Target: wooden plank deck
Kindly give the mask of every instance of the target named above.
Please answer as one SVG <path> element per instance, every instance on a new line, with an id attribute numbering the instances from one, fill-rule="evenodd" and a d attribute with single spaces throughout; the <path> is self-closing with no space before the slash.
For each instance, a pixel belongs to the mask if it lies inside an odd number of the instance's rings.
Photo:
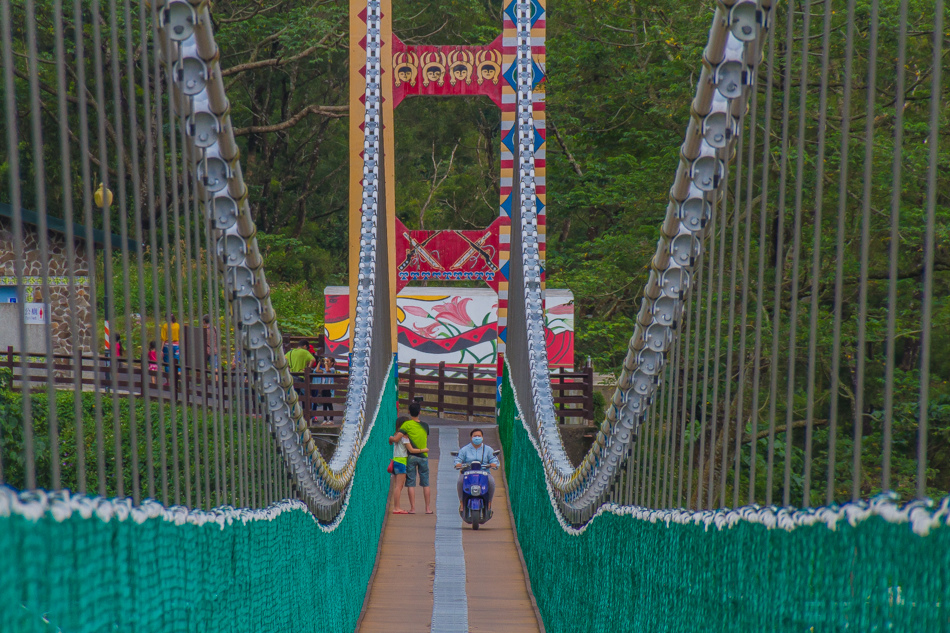
<path id="1" fill-rule="evenodd" d="M 463 546 L 465 553 L 467 579 L 466 586 L 469 608 L 469 632 L 474 633 L 539 633 L 537 616 L 528 591 L 523 567 L 516 547 L 505 477 L 500 470 L 495 472 L 496 488 L 492 506 L 494 513 L 492 519 L 476 531 L 463 528 Z M 481 427 L 487 444 L 496 450 L 501 448 L 496 426 Z M 459 442 L 463 445 L 468 442 L 471 426 L 459 429 Z"/>
<path id="2" fill-rule="evenodd" d="M 417 515 L 388 515 L 380 549 L 376 571 L 358 629 L 359 633 L 421 633 L 430 631 L 433 602 L 435 515 L 425 515 L 422 491 L 417 490 Z M 516 547 L 504 478 L 499 471 L 496 477 L 493 519 L 475 532 L 467 525 L 461 530 L 465 556 L 469 630 L 473 633 L 538 633 L 541 629 L 528 591 L 523 568 Z M 456 433 L 467 443 L 471 422 L 463 426 L 445 420 L 445 425 L 433 426 L 428 445 L 438 447 L 440 433 Z M 452 459 L 451 455 L 442 456 L 432 450 L 429 461 L 434 507 L 437 494 L 436 477 L 439 458 Z M 496 427 L 485 425 L 486 444 L 500 449 Z M 456 496 L 455 488 L 442 493 Z M 403 508 L 409 508 L 403 492 Z"/>

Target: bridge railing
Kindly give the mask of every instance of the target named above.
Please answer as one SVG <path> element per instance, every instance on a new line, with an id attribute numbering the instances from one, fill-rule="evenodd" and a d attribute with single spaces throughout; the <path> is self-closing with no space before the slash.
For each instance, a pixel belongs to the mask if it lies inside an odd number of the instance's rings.
<path id="1" fill-rule="evenodd" d="M 312 424 L 322 424 L 326 421 L 338 425 L 343 422 L 345 412 L 344 407 L 350 382 L 348 374 L 340 372 L 326 373 L 314 372 L 310 367 L 304 372 L 291 374 L 294 379 L 293 388 L 297 391 L 298 397 L 305 419 L 310 420 Z"/>
<path id="2" fill-rule="evenodd" d="M 85 355 L 52 354 L 53 376 L 48 375 L 47 355 L 42 353 L 28 353 L 25 365 L 21 363 L 20 354 L 10 345 L 0 355 L 0 366 L 9 372 L 12 390 L 21 391 L 25 388 L 29 391 L 52 387 L 57 390 L 77 389 L 88 392 L 99 390 L 116 394 L 144 398 L 147 392 L 150 397 L 198 404 L 207 407 L 221 406 L 225 411 L 230 411 L 236 404 L 233 388 L 244 394 L 244 407 L 249 406 L 249 380 L 231 363 L 216 369 L 206 365 L 196 367 L 186 362 L 162 361 L 153 362 L 146 358 L 128 359 L 121 357 L 113 358 L 108 355 Z"/>
<path id="3" fill-rule="evenodd" d="M 476 418 L 493 418 L 496 414 L 496 402 L 497 384 L 495 368 L 490 366 L 460 365 L 418 363 L 413 359 L 406 363 L 399 363 L 399 384 L 400 404 L 406 406 L 415 399 L 421 398 L 424 410 L 433 411 L 438 416 L 463 416 L 469 420 Z M 551 372 L 551 385 L 559 423 L 588 423 L 594 420 L 593 379 L 593 367 L 587 367 L 579 371 L 567 371 L 563 368 L 558 368 Z"/>

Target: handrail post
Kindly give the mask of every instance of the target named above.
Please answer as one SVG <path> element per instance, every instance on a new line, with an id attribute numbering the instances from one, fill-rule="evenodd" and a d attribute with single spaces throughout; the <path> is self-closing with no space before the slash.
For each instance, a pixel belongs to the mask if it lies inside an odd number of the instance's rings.
<path id="1" fill-rule="evenodd" d="M 312 393 L 311 386 L 313 382 L 313 367 L 309 366 L 305 367 L 303 376 L 304 386 L 303 390 L 304 394 L 301 400 L 301 405 L 304 411 L 304 416 L 308 421 L 313 418 L 313 412 Z"/>
<path id="2" fill-rule="evenodd" d="M 13 361 L 13 347 L 8 345 L 7 352 L 7 366 L 10 371 L 10 381 L 11 379 L 10 389 L 13 390 L 15 381 L 14 378 L 14 371 L 15 365 Z"/>
<path id="3" fill-rule="evenodd" d="M 558 367 L 558 374 L 559 394 L 562 400 L 561 407 L 557 410 L 559 411 L 558 420 L 560 424 L 565 424 L 566 420 L 566 415 L 567 404 L 564 400 L 565 396 L 564 383 L 565 385 L 564 376 L 564 367 Z"/>
<path id="4" fill-rule="evenodd" d="M 438 417 L 441 418 L 443 414 L 444 408 L 445 377 L 445 361 L 440 361 L 438 372 L 438 394 L 437 407 Z"/>
<path id="5" fill-rule="evenodd" d="M 474 418 L 475 395 L 474 390 L 475 385 L 474 380 L 474 364 L 469 364 L 467 374 L 467 391 L 468 391 L 466 399 L 467 403 L 467 421 L 471 422 Z"/>
<path id="6" fill-rule="evenodd" d="M 586 419 L 590 421 L 594 421 L 593 385 L 593 369 L 590 363 L 588 363 L 585 369 L 585 397 Z"/>

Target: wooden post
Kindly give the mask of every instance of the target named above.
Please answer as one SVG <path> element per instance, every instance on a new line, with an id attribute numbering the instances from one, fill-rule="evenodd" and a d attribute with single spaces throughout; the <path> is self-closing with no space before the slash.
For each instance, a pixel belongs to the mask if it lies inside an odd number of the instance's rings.
<path id="1" fill-rule="evenodd" d="M 585 369 L 585 407 L 587 412 L 586 419 L 594 422 L 593 384 L 593 367 L 588 363 Z"/>
<path id="2" fill-rule="evenodd" d="M 143 347 L 142 354 L 139 360 L 140 364 L 139 378 L 140 380 L 140 389 L 139 394 L 144 398 L 147 385 L 146 375 L 147 367 L 147 349 Z M 133 392 L 133 386 L 130 384 L 130 392 Z"/>
<path id="3" fill-rule="evenodd" d="M 558 371 L 559 376 L 558 380 L 559 388 L 558 392 L 562 400 L 561 407 L 558 410 L 558 421 L 560 424 L 564 424 L 566 419 L 566 412 L 567 404 L 563 400 L 565 396 L 564 383 L 565 385 L 564 376 L 564 368 L 559 366 Z"/>
<path id="4" fill-rule="evenodd" d="M 304 411 L 305 419 L 310 420 L 313 416 L 312 395 L 311 386 L 312 382 L 313 368 L 309 365 L 305 367 L 303 379 L 304 383 L 304 394 L 301 399 L 301 405 Z"/>
<path id="5" fill-rule="evenodd" d="M 467 374 L 467 388 L 468 394 L 466 398 L 467 404 L 467 421 L 473 421 L 474 411 L 474 400 L 475 396 L 474 391 L 475 381 L 474 374 L 474 364 L 469 364 Z"/>
<path id="6" fill-rule="evenodd" d="M 438 388 L 437 411 L 438 417 L 442 417 L 444 409 L 445 375 L 445 361 L 440 361 L 438 373 Z"/>

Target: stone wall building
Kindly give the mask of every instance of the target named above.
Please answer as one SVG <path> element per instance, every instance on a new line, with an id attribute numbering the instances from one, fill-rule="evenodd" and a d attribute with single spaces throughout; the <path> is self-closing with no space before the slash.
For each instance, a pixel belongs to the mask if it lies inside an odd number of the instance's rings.
<path id="1" fill-rule="evenodd" d="M 91 354 L 91 320 L 94 298 L 90 297 L 89 275 L 91 274 L 85 239 L 86 231 L 85 226 L 73 223 L 75 257 L 73 262 L 78 335 L 74 338 L 70 327 L 69 285 L 65 221 L 52 217 L 47 217 L 48 272 L 49 297 L 43 297 L 43 266 L 40 249 L 37 213 L 24 209 L 21 214 L 23 221 L 23 247 L 25 270 L 22 277 L 24 302 L 45 303 L 49 315 L 53 354 L 72 354 L 74 345 L 78 346 L 82 354 Z M 19 346 L 19 330 L 22 320 L 22 307 L 16 305 L 18 280 L 15 268 L 13 213 L 11 205 L 0 203 L 0 352 L 5 352 L 10 345 L 16 350 Z M 26 325 L 29 353 L 44 353 L 46 346 L 45 325 Z M 97 248 L 102 248 L 105 235 L 96 229 L 93 236 Z M 118 248 L 121 243 L 121 237 L 113 235 L 113 247 Z"/>

